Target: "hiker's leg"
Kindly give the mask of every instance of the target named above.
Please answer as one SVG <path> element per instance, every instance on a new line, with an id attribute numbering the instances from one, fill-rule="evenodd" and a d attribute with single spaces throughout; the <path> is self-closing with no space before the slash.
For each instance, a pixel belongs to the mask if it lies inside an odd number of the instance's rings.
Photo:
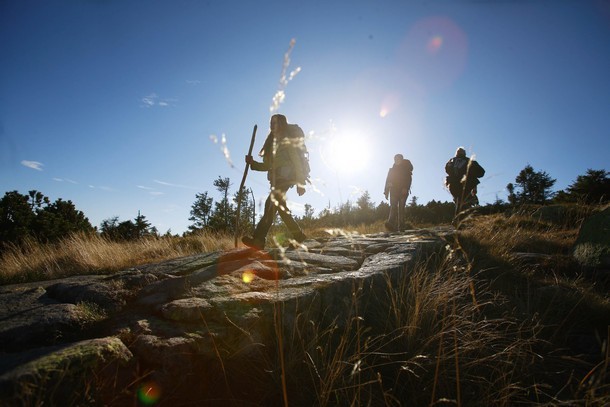
<path id="1" fill-rule="evenodd" d="M 463 205 L 462 209 L 464 210 L 472 207 L 478 204 L 478 199 L 476 195 L 476 184 L 471 182 L 467 182 L 464 187 L 464 192 Z"/>
<path id="2" fill-rule="evenodd" d="M 398 213 L 399 209 L 399 199 L 398 194 L 391 190 L 390 193 L 390 211 L 386 225 L 389 229 L 396 230 L 397 226 Z"/>
<path id="3" fill-rule="evenodd" d="M 277 192 L 276 194 L 272 188 L 272 190 L 265 203 L 265 208 L 264 213 L 258 224 L 255 229 L 254 236 L 255 239 L 264 241 L 268 232 L 272 225 L 277 211 L 277 198 L 276 200 Z"/>
<path id="4" fill-rule="evenodd" d="M 400 198 L 396 192 L 392 191 L 390 193 L 390 215 L 388 218 L 388 223 L 389 221 L 392 225 L 396 225 L 396 219 L 398 219 L 398 207 L 400 204 Z"/>
<path id="5" fill-rule="evenodd" d="M 457 185 L 454 183 L 449 185 L 449 189 L 454 201 L 455 205 L 455 211 L 454 216 L 458 214 L 460 210 L 459 209 L 461 205 L 460 199 L 461 195 L 461 188 L 459 182 Z"/>
<path id="6" fill-rule="evenodd" d="M 398 205 L 398 218 L 397 223 L 399 232 L 404 227 L 405 217 L 405 211 L 406 203 L 408 196 L 408 194 L 405 195 L 400 197 L 400 199 Z"/>
<path id="7" fill-rule="evenodd" d="M 476 185 L 472 187 L 472 188 L 469 195 L 470 196 L 471 206 L 478 206 L 479 204 L 479 202 L 477 194 L 477 187 Z"/>
<path id="8" fill-rule="evenodd" d="M 286 198 L 286 193 L 287 189 L 278 190 L 277 197 L 277 210 L 282 220 L 287 227 L 289 232 L 295 240 L 302 241 L 304 240 L 304 234 L 298 224 L 294 219 L 287 205 Z"/>
<path id="9" fill-rule="evenodd" d="M 462 206 L 462 210 L 465 210 L 473 206 L 473 197 L 471 191 L 469 191 L 465 194 Z"/>

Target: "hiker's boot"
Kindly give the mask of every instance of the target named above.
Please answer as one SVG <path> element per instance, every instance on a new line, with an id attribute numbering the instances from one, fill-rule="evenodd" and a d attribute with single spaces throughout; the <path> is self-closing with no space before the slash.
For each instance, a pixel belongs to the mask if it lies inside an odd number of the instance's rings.
<path id="1" fill-rule="evenodd" d="M 385 222 L 385 225 L 384 223 L 386 230 L 387 230 L 391 232 L 395 232 L 396 231 L 396 227 L 392 224 L 389 222 Z"/>
<path id="2" fill-rule="evenodd" d="M 292 239 L 289 240 L 288 247 L 292 249 L 298 249 L 302 247 L 302 241 L 303 243 L 306 239 L 306 238 L 305 234 L 301 231 L 297 232 L 299 233 L 293 233 L 292 235 Z"/>
<path id="3" fill-rule="evenodd" d="M 246 236 L 245 236 L 243 237 L 242 238 L 242 243 L 247 246 L 253 249 L 259 250 L 263 250 L 265 245 L 265 239 L 259 239 Z"/>
<path id="4" fill-rule="evenodd" d="M 306 240 L 306 235 L 301 231 L 295 234 L 294 235 L 294 240 L 295 240 L 299 243 L 301 243 Z"/>

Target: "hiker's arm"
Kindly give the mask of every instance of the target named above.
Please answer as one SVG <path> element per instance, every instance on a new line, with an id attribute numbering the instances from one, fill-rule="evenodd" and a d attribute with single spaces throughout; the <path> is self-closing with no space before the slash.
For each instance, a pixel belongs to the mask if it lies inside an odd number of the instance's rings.
<path id="1" fill-rule="evenodd" d="M 384 195 L 387 201 L 391 184 L 391 169 L 390 169 L 386 178 L 386 180 L 384 188 Z"/>
<path id="2" fill-rule="evenodd" d="M 452 175 L 452 161 L 450 160 L 446 163 L 445 167 L 445 171 L 447 175 Z"/>
<path id="3" fill-rule="evenodd" d="M 249 155 L 246 155 L 245 160 L 247 164 L 250 164 L 252 170 L 259 171 L 268 171 L 268 164 L 264 162 L 258 162 L 254 160 L 253 156 Z"/>

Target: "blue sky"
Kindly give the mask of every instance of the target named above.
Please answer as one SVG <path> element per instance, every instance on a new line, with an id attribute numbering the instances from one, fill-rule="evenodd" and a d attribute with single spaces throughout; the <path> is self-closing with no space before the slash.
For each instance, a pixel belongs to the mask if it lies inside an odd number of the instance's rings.
<path id="1" fill-rule="evenodd" d="M 232 193 L 239 187 L 253 124 L 258 124 L 256 152 L 267 134 L 273 95 L 283 89 L 286 97 L 277 109 L 307 133 L 314 184 L 302 198 L 290 192 L 291 207 L 299 215 L 306 202 L 318 213 L 329 205 L 333 208 L 368 191 L 376 204 L 383 199 L 383 184 L 395 153 L 401 153 L 415 165 L 412 192 L 420 203 L 451 200 L 443 186 L 444 164 L 461 145 L 488 171 L 478 190 L 482 204 L 507 197 L 505 188 L 527 164 L 556 178 L 555 190 L 564 189 L 588 169 L 608 169 L 610 143 L 610 1 L 517 0 L 423 1 L 388 0 L 278 1 L 32 1 L 0 1 L 0 192 L 38 190 L 52 199 L 70 200 L 97 226 L 112 215 L 128 221 L 140 212 L 161 232 L 183 233 L 189 225 L 188 216 L 196 194 L 206 191 L 217 200 L 221 199 L 212 182 L 220 176 L 232 179 Z M 257 202 L 263 202 L 269 189 L 264 172 L 250 172 L 246 185 L 253 188 Z M 295 75 L 286 83 L 280 84 L 282 70 Z"/>

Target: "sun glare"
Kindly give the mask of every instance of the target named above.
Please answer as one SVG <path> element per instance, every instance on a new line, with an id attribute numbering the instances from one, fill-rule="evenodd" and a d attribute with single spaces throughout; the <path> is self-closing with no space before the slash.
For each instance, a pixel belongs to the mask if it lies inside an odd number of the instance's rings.
<path id="1" fill-rule="evenodd" d="M 329 145 L 329 155 L 331 164 L 336 171 L 347 173 L 351 173 L 363 170 L 368 165 L 369 157 L 369 146 L 367 142 L 363 137 L 356 135 L 345 135 L 331 139 Z"/>

